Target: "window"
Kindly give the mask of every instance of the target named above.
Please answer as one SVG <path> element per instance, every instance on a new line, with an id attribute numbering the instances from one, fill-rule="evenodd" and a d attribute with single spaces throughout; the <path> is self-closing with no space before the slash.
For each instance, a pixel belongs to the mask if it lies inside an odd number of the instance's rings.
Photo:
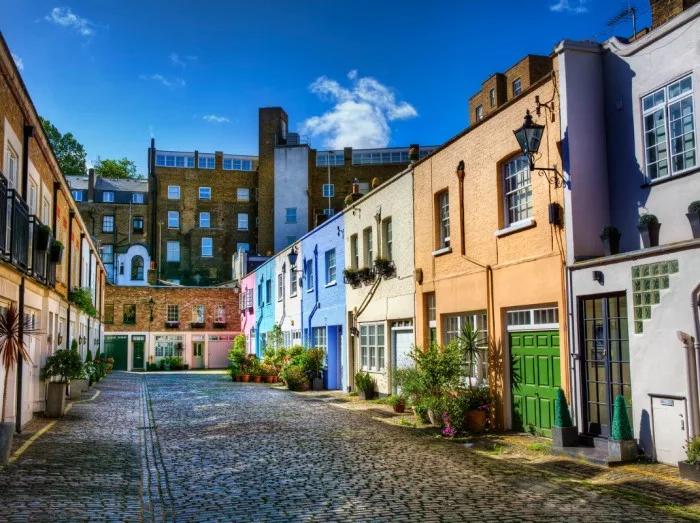
<path id="1" fill-rule="evenodd" d="M 295 208 L 286 208 L 285 218 L 285 222 L 288 223 L 296 223 L 297 221 L 297 209 Z"/>
<path id="2" fill-rule="evenodd" d="M 201 241 L 201 256 L 206 257 L 213 257 L 213 239 L 204 237 Z"/>
<path id="3" fill-rule="evenodd" d="M 104 217 L 103 215 L 102 232 L 105 233 L 109 233 L 114 232 L 114 216 L 112 215 L 105 215 Z"/>
<path id="4" fill-rule="evenodd" d="M 44 198 L 43 202 L 42 211 L 42 220 L 44 224 L 49 224 L 51 219 L 50 216 L 51 212 L 50 210 L 51 206 L 49 200 L 45 198 Z"/>
<path id="5" fill-rule="evenodd" d="M 224 157 L 223 162 L 223 170 L 236 170 L 249 171 L 253 170 L 253 163 L 251 159 L 232 158 L 228 158 Z"/>
<path id="6" fill-rule="evenodd" d="M 219 323 L 219 324 L 227 322 L 226 321 L 226 306 L 224 305 L 217 305 L 216 308 L 215 323 Z"/>
<path id="7" fill-rule="evenodd" d="M 205 321 L 205 312 L 204 305 L 194 305 L 192 315 L 192 323 L 198 323 L 203 324 Z"/>
<path id="8" fill-rule="evenodd" d="M 258 305 L 259 307 L 263 305 L 264 303 L 262 287 L 263 284 L 262 279 L 258 285 L 257 289 Z"/>
<path id="9" fill-rule="evenodd" d="M 177 211 L 168 211 L 168 228 L 172 229 L 176 229 L 179 228 L 179 212 Z"/>
<path id="10" fill-rule="evenodd" d="M 308 290 L 313 290 L 315 285 L 314 276 L 314 258 L 305 261 L 306 268 L 305 273 L 307 284 Z"/>
<path id="11" fill-rule="evenodd" d="M 237 252 L 241 250 L 241 249 L 246 252 L 249 252 L 250 248 L 249 243 L 244 243 L 241 242 L 237 243 Z"/>
<path id="12" fill-rule="evenodd" d="M 123 304 L 123 324 L 136 324 L 136 304 Z"/>
<path id="13" fill-rule="evenodd" d="M 374 324 L 360 324 L 360 341 L 361 363 L 363 369 L 371 371 L 383 371 L 385 367 L 385 335 L 383 322 Z"/>
<path id="14" fill-rule="evenodd" d="M 202 169 L 215 169 L 215 158 L 213 155 L 209 155 L 199 154 L 198 159 L 198 167 Z"/>
<path id="15" fill-rule="evenodd" d="M 77 202 L 79 202 L 83 201 L 83 191 L 79 190 L 73 190 L 72 192 L 71 190 L 73 198 Z"/>
<path id="16" fill-rule="evenodd" d="M 166 262 L 180 262 L 180 243 L 175 241 L 167 241 L 167 247 Z"/>
<path id="17" fill-rule="evenodd" d="M 138 204 L 143 204 L 144 202 L 144 193 L 133 193 L 132 196 L 132 202 Z"/>
<path id="18" fill-rule="evenodd" d="M 238 218 L 237 216 L 238 224 L 238 230 L 248 230 L 248 214 L 246 213 L 238 213 Z"/>
<path id="19" fill-rule="evenodd" d="M 392 222 L 391 218 L 386 218 L 383 223 L 384 252 L 384 258 L 390 261 L 394 260 L 393 259 L 393 241 Z"/>
<path id="20" fill-rule="evenodd" d="M 272 283 L 270 279 L 266 279 L 266 303 L 269 304 L 271 303 L 271 289 Z"/>
<path id="21" fill-rule="evenodd" d="M 7 143 L 7 150 L 5 164 L 7 170 L 8 182 L 8 188 L 16 190 L 19 173 L 19 156 L 9 143 Z M 8 219 L 7 227 L 10 228 L 10 223 Z M 8 241 L 9 239 L 9 233 L 8 235 Z"/>
<path id="22" fill-rule="evenodd" d="M 504 204 L 506 215 L 506 225 L 509 225 L 532 216 L 532 199 L 531 176 L 527 158 L 522 156 L 507 163 L 504 167 Z"/>
<path id="23" fill-rule="evenodd" d="M 509 331 L 516 330 L 530 330 L 534 328 L 545 328 L 558 329 L 559 318 L 557 307 L 549 307 L 550 308 L 528 309 L 509 311 L 507 313 L 507 327 Z"/>
<path id="24" fill-rule="evenodd" d="M 351 235 L 350 244 L 351 260 L 351 268 L 356 270 L 360 268 L 359 265 L 359 249 L 358 234 Z"/>
<path id="25" fill-rule="evenodd" d="M 650 181 L 665 178 L 671 175 L 680 173 L 697 165 L 697 151 L 694 120 L 692 76 L 685 77 L 643 98 L 642 102 L 644 125 L 645 162 L 647 175 Z M 669 148 L 670 150 L 670 170 L 669 167 Z"/>
<path id="26" fill-rule="evenodd" d="M 334 216 L 335 212 L 335 210 L 333 209 L 324 209 L 323 212 L 324 215 L 329 216 Z"/>
<path id="27" fill-rule="evenodd" d="M 211 188 L 209 187 L 200 187 L 199 190 L 199 199 L 202 199 L 211 200 Z"/>
<path id="28" fill-rule="evenodd" d="M 364 260 L 365 266 L 370 268 L 373 267 L 374 262 L 373 251 L 373 236 L 371 228 L 366 228 L 363 233 L 364 241 L 364 248 L 365 258 Z"/>
<path id="29" fill-rule="evenodd" d="M 250 192 L 248 188 L 238 188 L 237 191 L 237 200 L 241 202 L 248 202 L 250 199 Z"/>
<path id="30" fill-rule="evenodd" d="M 325 350 L 327 346 L 327 332 L 326 327 L 313 327 L 312 330 L 312 347 L 322 348 Z"/>
<path id="31" fill-rule="evenodd" d="M 491 89 L 489 93 L 490 102 L 490 106 L 492 107 L 495 106 L 496 101 L 495 98 L 495 89 Z"/>
<path id="32" fill-rule="evenodd" d="M 290 270 L 290 296 L 294 296 L 297 294 L 298 286 L 298 272 L 295 270 Z"/>
<path id="33" fill-rule="evenodd" d="M 208 212 L 200 212 L 199 215 L 199 227 L 202 228 L 210 228 L 210 213 Z"/>
<path id="34" fill-rule="evenodd" d="M 326 269 L 326 284 L 331 284 L 336 282 L 336 256 L 335 249 L 331 249 L 333 250 L 326 251 L 325 255 Z"/>
<path id="35" fill-rule="evenodd" d="M 444 191 L 438 195 L 439 217 L 439 237 L 440 241 L 439 248 L 445 248 L 450 247 L 450 226 L 449 203 L 449 191 Z"/>
<path id="36" fill-rule="evenodd" d="M 284 294 L 283 276 L 282 274 L 278 274 L 277 278 L 278 282 L 278 289 L 277 291 L 278 301 L 282 301 Z"/>
<path id="37" fill-rule="evenodd" d="M 249 309 L 253 309 L 253 290 L 254 289 L 250 288 L 245 290 L 245 303 L 247 308 Z"/>
<path id="38" fill-rule="evenodd" d="M 112 192 L 103 192 L 102 195 L 102 201 L 105 203 L 110 203 L 114 202 L 114 193 Z"/>
<path id="39" fill-rule="evenodd" d="M 181 167 L 194 168 L 194 155 L 184 155 L 164 154 L 160 153 L 156 155 L 156 166 L 165 167 Z"/>
<path id="40" fill-rule="evenodd" d="M 180 186 L 168 186 L 168 199 L 175 199 L 179 200 L 180 198 Z"/>
<path id="41" fill-rule="evenodd" d="M 131 261 L 131 280 L 142 281 L 144 280 L 144 261 L 143 257 L 139 256 L 134 256 Z"/>
<path id="42" fill-rule="evenodd" d="M 143 216 L 135 216 L 133 219 L 133 232 L 136 233 L 143 233 L 144 231 L 144 220 Z"/>
<path id="43" fill-rule="evenodd" d="M 324 198 L 331 197 L 335 196 L 334 189 L 334 184 L 323 184 L 323 188 L 322 189 Z"/>
<path id="44" fill-rule="evenodd" d="M 318 153 L 316 160 L 316 166 L 319 167 L 336 166 L 340 166 L 344 165 L 344 151 L 337 151 L 333 152 Z"/>
<path id="45" fill-rule="evenodd" d="M 483 117 L 483 107 L 484 106 L 480 105 L 476 107 L 475 112 L 475 117 L 477 122 L 481 120 Z"/>
<path id="46" fill-rule="evenodd" d="M 101 259 L 104 264 L 109 264 L 114 263 L 114 248 L 112 244 L 101 245 L 100 251 L 100 255 Z"/>
<path id="47" fill-rule="evenodd" d="M 470 314 L 450 315 L 444 317 L 444 343 L 446 344 L 458 338 L 461 334 L 463 329 L 469 326 L 480 335 L 478 343 L 479 355 L 474 361 L 465 361 L 466 370 L 465 374 L 471 378 L 475 384 L 483 384 L 487 383 L 488 377 L 488 345 L 487 318 L 486 313 L 468 313 Z"/>
<path id="48" fill-rule="evenodd" d="M 168 304 L 166 307 L 166 323 L 179 323 L 179 305 L 175 304 Z"/>
<path id="49" fill-rule="evenodd" d="M 522 90 L 521 85 L 521 80 L 522 79 L 518 78 L 512 82 L 513 97 L 520 95 Z"/>

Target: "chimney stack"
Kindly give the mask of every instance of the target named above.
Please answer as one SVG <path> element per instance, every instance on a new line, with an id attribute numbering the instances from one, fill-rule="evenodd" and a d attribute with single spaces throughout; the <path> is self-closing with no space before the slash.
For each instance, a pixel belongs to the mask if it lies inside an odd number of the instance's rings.
<path id="1" fill-rule="evenodd" d="M 94 200 L 95 178 L 94 171 L 93 167 L 88 170 L 88 202 L 92 203 Z"/>
<path id="2" fill-rule="evenodd" d="M 700 0 L 650 0 L 652 12 L 652 30 L 667 22 L 674 17 L 698 3 Z"/>

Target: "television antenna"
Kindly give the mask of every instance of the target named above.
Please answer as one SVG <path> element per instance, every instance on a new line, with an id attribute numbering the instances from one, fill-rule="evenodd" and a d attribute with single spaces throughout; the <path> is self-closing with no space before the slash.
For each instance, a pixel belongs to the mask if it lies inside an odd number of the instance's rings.
<path id="1" fill-rule="evenodd" d="M 633 27 L 633 31 L 634 37 L 636 37 L 637 31 L 636 18 L 637 14 L 634 6 L 628 3 L 628 6 L 619 12 L 607 22 L 608 27 L 613 27 L 620 23 L 631 19 Z"/>

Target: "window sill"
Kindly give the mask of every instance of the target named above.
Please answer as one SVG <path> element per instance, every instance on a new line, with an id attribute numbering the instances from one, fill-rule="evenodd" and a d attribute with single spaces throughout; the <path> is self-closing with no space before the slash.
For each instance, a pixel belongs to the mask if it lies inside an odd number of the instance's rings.
<path id="1" fill-rule="evenodd" d="M 448 246 L 434 251 L 432 253 L 433 256 L 436 257 L 451 253 L 452 252 L 452 248 Z"/>
<path id="2" fill-rule="evenodd" d="M 362 368 L 361 370 L 370 374 L 375 374 L 382 375 L 386 373 L 386 371 L 385 369 L 379 370 L 375 370 L 367 368 Z"/>
<path id="3" fill-rule="evenodd" d="M 514 223 L 507 227 L 498 231 L 494 232 L 494 237 L 500 237 L 504 236 L 523 230 L 536 226 L 536 222 L 534 218 L 528 218 Z"/>
<path id="4" fill-rule="evenodd" d="M 297 296 L 297 293 L 292 293 L 294 294 L 290 294 L 290 298 L 293 298 Z"/>
<path id="5" fill-rule="evenodd" d="M 646 182 L 640 186 L 643 189 L 648 189 L 654 186 L 660 185 L 669 182 L 689 176 L 700 172 L 700 167 L 696 167 L 675 175 L 672 175 L 664 178 Z"/>
<path id="6" fill-rule="evenodd" d="M 306 292 L 309 293 L 313 292 L 315 290 L 314 288 L 310 288 L 309 290 L 308 288 Z"/>
<path id="7" fill-rule="evenodd" d="M 332 287 L 337 285 L 337 281 L 333 280 L 335 281 L 330 282 L 325 285 L 325 289 L 326 288 Z"/>

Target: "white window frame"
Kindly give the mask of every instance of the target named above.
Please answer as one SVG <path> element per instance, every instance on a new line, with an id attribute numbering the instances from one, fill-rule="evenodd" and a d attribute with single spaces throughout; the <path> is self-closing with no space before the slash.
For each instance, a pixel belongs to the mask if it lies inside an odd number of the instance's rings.
<path id="1" fill-rule="evenodd" d="M 298 289 L 298 274 L 296 270 L 290 270 L 290 297 L 293 297 L 297 295 Z"/>
<path id="2" fill-rule="evenodd" d="M 169 185 L 168 188 L 168 199 L 171 200 L 179 200 L 180 198 L 180 186 L 176 185 Z"/>
<path id="3" fill-rule="evenodd" d="M 292 224 L 298 223 L 297 222 L 297 208 L 286 208 L 285 211 L 285 223 Z M 293 215 L 293 219 L 291 221 L 290 219 L 291 215 Z"/>
<path id="4" fill-rule="evenodd" d="M 322 193 L 324 198 L 333 197 L 335 196 L 334 185 L 335 184 L 323 184 L 322 189 Z"/>
<path id="5" fill-rule="evenodd" d="M 212 192 L 211 187 L 199 187 L 199 191 L 198 192 L 200 201 L 201 200 L 211 200 L 212 198 Z"/>
<path id="6" fill-rule="evenodd" d="M 443 315 L 442 320 L 444 328 L 443 335 L 443 342 L 445 345 L 458 338 L 464 325 L 468 322 L 476 332 L 481 333 L 481 342 L 479 346 L 480 357 L 478 363 L 465 361 L 464 366 L 466 367 L 465 374 L 471 381 L 473 385 L 488 384 L 488 330 L 487 313 L 482 311 L 457 314 Z"/>
<path id="7" fill-rule="evenodd" d="M 393 222 L 390 216 L 382 221 L 383 229 L 383 238 L 384 248 L 383 257 L 389 261 L 393 261 Z"/>
<path id="8" fill-rule="evenodd" d="M 312 327 L 311 338 L 311 346 L 315 348 L 321 348 L 325 351 L 327 348 L 327 329 L 324 325 L 324 327 Z"/>
<path id="9" fill-rule="evenodd" d="M 225 323 L 226 321 L 226 306 L 224 305 L 217 305 L 216 308 L 215 323 Z"/>
<path id="10" fill-rule="evenodd" d="M 105 203 L 114 203 L 114 192 L 112 191 L 104 191 L 102 194 L 102 202 Z"/>
<path id="11" fill-rule="evenodd" d="M 176 241 L 168 241 L 166 247 L 166 262 L 180 262 L 180 243 Z"/>
<path id="12" fill-rule="evenodd" d="M 215 169 L 215 156 L 213 155 L 199 154 L 198 159 L 198 168 L 203 169 Z"/>
<path id="13" fill-rule="evenodd" d="M 360 268 L 359 265 L 360 256 L 359 249 L 359 235 L 357 234 L 352 235 L 350 240 L 351 242 L 351 246 L 350 250 L 351 256 L 351 268 L 357 270 Z"/>
<path id="14" fill-rule="evenodd" d="M 451 238 L 450 233 L 450 221 L 449 190 L 445 190 L 438 194 L 438 213 L 440 238 L 440 249 L 450 247 L 450 242 Z"/>
<path id="15" fill-rule="evenodd" d="M 237 218 L 237 229 L 240 231 L 245 231 L 249 230 L 249 225 L 248 214 L 246 213 L 238 213 Z"/>
<path id="16" fill-rule="evenodd" d="M 74 201 L 78 202 L 82 202 L 83 200 L 83 191 L 81 190 L 74 190 L 73 189 L 72 194 Z"/>
<path id="17" fill-rule="evenodd" d="M 304 261 L 306 267 L 305 272 L 305 276 L 307 283 L 307 292 L 313 291 L 315 287 L 314 276 L 314 259 L 312 258 Z"/>
<path id="18" fill-rule="evenodd" d="M 370 372 L 384 372 L 386 369 L 386 347 L 387 349 L 386 338 L 387 330 L 383 322 L 378 322 L 374 323 L 360 323 L 360 364 L 362 370 Z M 379 344 L 380 335 L 380 331 L 383 343 Z"/>
<path id="19" fill-rule="evenodd" d="M 519 96 L 522 92 L 522 81 L 520 77 L 517 77 L 512 83 L 513 97 Z M 516 87 L 517 84 L 517 89 Z"/>
<path id="20" fill-rule="evenodd" d="M 371 226 L 363 230 L 364 256 L 365 267 L 370 268 L 374 266 L 373 236 L 373 231 Z"/>
<path id="21" fill-rule="evenodd" d="M 559 311 L 556 305 L 531 308 L 523 308 L 508 310 L 506 312 L 506 321 L 507 331 L 555 330 L 559 330 Z"/>
<path id="22" fill-rule="evenodd" d="M 326 251 L 324 256 L 325 260 L 326 268 L 326 284 L 327 286 L 335 284 L 337 280 L 337 268 L 336 249 L 331 249 Z"/>
<path id="23" fill-rule="evenodd" d="M 503 167 L 503 186 L 504 218 L 506 227 L 508 227 L 528 219 L 532 218 L 534 212 L 533 207 L 532 181 L 528 158 L 524 156 L 519 156 L 508 161 Z M 510 181 L 514 181 L 514 186 L 510 186 Z M 525 202 L 524 207 L 522 202 Z"/>
<path id="24" fill-rule="evenodd" d="M 145 200 L 145 196 L 144 193 L 143 193 L 136 192 L 132 193 L 132 203 L 139 204 L 143 204 Z"/>
<path id="25" fill-rule="evenodd" d="M 480 105 L 476 107 L 475 112 L 475 119 L 477 122 L 482 120 L 483 118 L 483 107 L 484 106 Z"/>
<path id="26" fill-rule="evenodd" d="M 250 189 L 248 188 L 237 188 L 237 201 L 242 202 L 249 202 L 250 200 Z"/>
<path id="27" fill-rule="evenodd" d="M 202 237 L 201 242 L 201 257 L 213 257 L 213 239 L 209 237 Z"/>
<path id="28" fill-rule="evenodd" d="M 192 323 L 205 323 L 205 309 L 204 305 L 194 305 L 192 311 Z"/>
<path id="29" fill-rule="evenodd" d="M 281 273 L 277 275 L 277 280 L 278 292 L 277 290 L 278 301 L 282 301 L 282 300 L 284 296 L 284 282 L 283 273 L 282 275 Z"/>
<path id="30" fill-rule="evenodd" d="M 209 229 L 211 226 L 210 212 L 200 212 L 199 215 L 199 228 L 202 228 Z"/>
<path id="31" fill-rule="evenodd" d="M 694 94 L 692 73 L 675 80 L 657 89 L 641 98 L 643 137 L 643 142 L 645 172 L 647 179 L 650 183 L 676 176 L 698 167 L 698 153 L 696 115 L 694 105 Z M 671 122 L 671 111 L 673 106 L 678 105 L 679 109 L 685 102 L 689 107 L 690 111 L 685 117 L 689 117 L 692 124 L 692 129 L 686 132 L 683 128 L 684 115 L 680 112 L 680 117 Z M 675 170 L 674 157 L 693 151 L 693 164 L 679 170 Z M 692 149 L 684 150 L 679 154 L 673 152 L 674 141 L 679 139 L 684 147 L 684 138 L 689 135 L 694 145 Z M 666 175 L 658 175 L 652 178 L 651 167 L 659 164 L 664 159 L 666 163 Z M 658 134 L 661 129 L 655 115 L 662 115 L 663 139 L 659 139 Z M 678 121 L 682 134 L 673 138 L 674 125 Z M 665 158 L 659 159 L 659 144 L 664 146 Z M 690 89 L 680 93 L 681 86 L 684 82 L 689 82 Z M 649 133 L 654 135 L 655 143 L 650 148 L 648 138 Z M 653 149 L 656 153 L 656 161 L 650 162 L 650 153 Z M 654 127 L 649 130 L 647 126 L 647 120 L 651 116 Z M 673 86 L 678 86 L 679 92 L 676 96 L 672 96 L 672 90 Z M 647 101 L 652 102 L 647 106 Z"/>
<path id="32" fill-rule="evenodd" d="M 496 102 L 495 91 L 495 90 L 496 89 L 492 88 L 489 93 L 489 99 L 491 108 L 492 107 L 494 107 Z"/>
<path id="33" fill-rule="evenodd" d="M 166 323 L 179 323 L 179 304 L 166 304 Z"/>
<path id="34" fill-rule="evenodd" d="M 179 229 L 180 227 L 180 215 L 179 211 L 174 211 L 170 210 L 172 211 L 168 211 L 168 229 Z M 173 226 L 172 223 L 176 223 Z"/>
<path id="35" fill-rule="evenodd" d="M 115 222 L 115 216 L 113 215 L 103 215 L 102 226 L 102 232 L 105 233 L 112 233 L 114 232 Z M 109 224 L 110 220 L 107 219 L 111 219 L 111 220 L 111 224 L 109 228 L 105 228 L 108 222 Z"/>

